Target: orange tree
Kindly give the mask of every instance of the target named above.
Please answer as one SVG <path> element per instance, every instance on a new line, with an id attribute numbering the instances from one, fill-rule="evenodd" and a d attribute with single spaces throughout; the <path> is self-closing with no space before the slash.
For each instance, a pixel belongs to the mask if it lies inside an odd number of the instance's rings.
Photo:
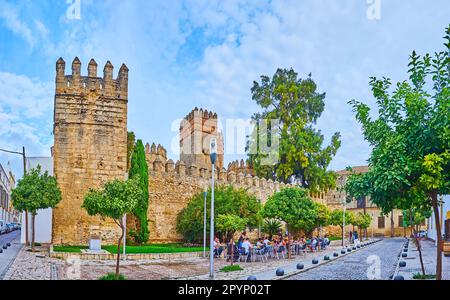
<path id="1" fill-rule="evenodd" d="M 370 172 L 349 178 L 346 191 L 353 195 L 357 192 L 370 195 L 372 201 L 386 213 L 396 209 L 407 209 L 429 205 L 433 208 L 438 245 L 437 250 L 436 279 L 442 279 L 442 237 L 439 210 L 438 195 L 450 192 L 450 35 L 450 25 L 446 30 L 444 51 L 437 52 L 432 56 L 428 54 L 422 57 L 413 52 L 410 57 L 409 68 L 409 81 L 398 82 L 395 89 L 391 92 L 391 81 L 387 78 L 379 79 L 372 77 L 370 83 L 378 109 L 378 115 L 373 119 L 370 115 L 369 105 L 353 100 L 348 102 L 353 106 L 357 120 L 361 123 L 364 137 L 373 148 L 369 160 Z M 365 192 L 353 184 L 356 179 L 364 181 Z"/>

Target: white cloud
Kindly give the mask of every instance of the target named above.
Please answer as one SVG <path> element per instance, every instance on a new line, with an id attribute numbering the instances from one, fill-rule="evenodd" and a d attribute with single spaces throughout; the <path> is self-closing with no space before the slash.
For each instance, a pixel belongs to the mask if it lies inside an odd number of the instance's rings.
<path id="1" fill-rule="evenodd" d="M 16 7 L 4 1 L 0 2 L 1 7 L 0 12 L 0 19 L 3 20 L 5 26 L 13 32 L 24 39 L 29 45 L 32 49 L 34 46 L 36 41 L 33 35 L 32 31 L 27 24 L 20 20 L 18 12 Z"/>
<path id="2" fill-rule="evenodd" d="M 0 72 L 0 88 L 1 92 L 0 97 L 0 148 L 16 151 L 25 146 L 29 154 L 34 156 L 45 155 L 49 155 L 49 149 L 53 142 L 51 135 L 52 125 L 53 97 L 54 93 L 52 84 L 48 83 L 43 83 L 36 79 L 31 79 L 26 76 L 13 74 L 5 72 Z"/>

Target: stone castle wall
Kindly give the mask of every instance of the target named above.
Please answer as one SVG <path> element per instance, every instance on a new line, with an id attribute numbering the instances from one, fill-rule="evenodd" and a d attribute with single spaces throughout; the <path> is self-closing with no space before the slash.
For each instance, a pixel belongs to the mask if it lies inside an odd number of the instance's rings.
<path id="1" fill-rule="evenodd" d="M 165 149 L 160 145 L 156 146 L 154 143 L 151 147 L 147 143 L 146 148 L 146 155 L 149 168 L 149 205 L 148 216 L 149 220 L 150 242 L 156 242 L 163 243 L 180 241 L 182 237 L 176 231 L 176 220 L 179 213 L 188 203 L 193 196 L 211 185 L 211 171 L 205 168 L 199 168 L 193 164 L 188 166 L 182 161 L 173 162 L 172 160 L 167 158 Z M 250 174 L 250 172 L 245 172 L 248 166 L 241 169 L 235 169 L 237 162 L 233 162 L 228 169 L 222 168 L 215 171 L 216 185 L 231 185 L 237 188 L 242 188 L 247 189 L 249 193 L 253 194 L 264 203 L 273 193 L 291 185 L 258 178 Z M 243 165 L 243 160 L 239 165 Z"/>
<path id="2" fill-rule="evenodd" d="M 76 57 L 72 64 L 72 75 L 65 75 L 65 62 L 60 58 L 56 65 L 56 83 L 54 117 L 54 173 L 62 193 L 62 200 L 53 212 L 52 240 L 54 244 L 87 244 L 90 236 L 99 235 L 105 243 L 116 243 L 119 235 L 119 227 L 111 220 L 103 220 L 97 217 L 90 217 L 81 206 L 85 194 L 91 188 L 99 188 L 104 182 L 117 178 L 123 179 L 127 170 L 127 112 L 128 90 L 128 70 L 125 64 L 121 67 L 117 79 L 113 79 L 113 67 L 109 60 L 105 66 L 103 78 L 97 77 L 97 63 L 92 59 L 88 66 L 88 76 L 81 76 L 81 63 Z"/>

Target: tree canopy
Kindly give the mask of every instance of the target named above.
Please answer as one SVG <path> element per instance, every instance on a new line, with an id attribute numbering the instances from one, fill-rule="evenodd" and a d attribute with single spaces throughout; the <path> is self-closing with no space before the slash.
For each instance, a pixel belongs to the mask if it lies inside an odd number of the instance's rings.
<path id="1" fill-rule="evenodd" d="M 444 51 L 437 52 L 432 56 L 428 54 L 421 57 L 414 51 L 409 58 L 409 81 L 398 82 L 392 92 L 392 84 L 389 78 L 384 77 L 380 79 L 373 77 L 369 80 L 379 113 L 372 118 L 370 106 L 352 99 L 349 103 L 353 106 L 358 121 L 362 126 L 364 138 L 371 144 L 372 150 L 369 160 L 370 171 L 364 174 L 356 175 L 347 182 L 348 186 L 355 186 L 355 181 L 362 181 L 371 200 L 386 213 L 395 209 L 409 209 L 415 207 L 432 206 L 434 211 L 439 244 L 441 244 L 440 222 L 437 195 L 450 193 L 450 55 L 450 25 L 446 30 Z M 437 247 L 437 279 L 441 279 L 442 260 L 441 247 Z M 358 189 L 348 188 L 354 191 Z"/>
<path id="2" fill-rule="evenodd" d="M 335 187 L 335 173 L 327 170 L 330 163 L 340 146 L 340 136 L 338 132 L 333 135 L 330 145 L 323 147 L 324 137 L 320 130 L 316 129 L 314 125 L 323 112 L 325 105 L 325 93 L 317 92 L 317 85 L 310 76 L 306 79 L 301 79 L 293 69 L 278 69 L 272 78 L 265 76 L 261 76 L 261 83 L 255 81 L 251 90 L 253 100 L 262 108 L 262 112 L 256 113 L 252 117 L 256 124 L 254 131 L 250 136 L 247 147 L 249 160 L 258 176 L 288 182 L 294 179 L 313 192 L 317 192 L 330 189 Z M 274 149 L 265 144 L 273 144 L 276 136 L 280 148 Z M 273 125 L 270 120 L 278 120 Z M 275 155 L 277 160 L 271 161 Z M 265 161 L 270 157 L 269 162 Z"/>
<path id="3" fill-rule="evenodd" d="M 15 209 L 19 211 L 27 211 L 34 215 L 35 215 L 39 209 L 54 208 L 61 200 L 61 192 L 54 177 L 49 175 L 46 170 L 43 174 L 39 165 L 27 172 L 22 179 L 18 181 L 17 187 L 13 189 L 11 197 L 12 203 Z"/>
<path id="4" fill-rule="evenodd" d="M 215 201 L 215 216 L 223 215 L 228 217 L 223 217 L 225 222 L 225 218 L 231 218 L 230 216 L 238 217 L 245 221 L 245 227 L 255 228 L 259 225 L 260 218 L 258 213 L 261 207 L 259 200 L 255 196 L 251 195 L 244 189 L 236 189 L 231 186 L 217 186 L 214 191 Z M 192 242 L 202 240 L 203 236 L 204 198 L 204 192 L 199 192 L 193 196 L 188 204 L 179 214 L 177 218 L 177 224 L 176 228 L 178 233 L 182 234 L 185 240 Z M 210 217 L 210 208 L 211 190 L 207 191 L 207 221 Z M 216 220 L 216 228 L 218 234 L 224 235 L 225 233 L 218 230 L 217 226 L 221 227 Z M 206 225 L 209 232 L 209 221 Z"/>
<path id="5" fill-rule="evenodd" d="M 116 270 L 115 277 L 119 278 L 120 250 L 121 241 L 124 235 L 125 229 L 123 222 L 123 216 L 133 211 L 142 197 L 143 192 L 140 186 L 140 179 L 138 175 L 137 177 L 123 181 L 116 179 L 112 181 L 106 182 L 103 188 L 97 190 L 95 189 L 91 189 L 85 194 L 82 206 L 90 216 L 98 216 L 111 218 L 120 228 L 122 233 L 118 240 L 116 266 Z"/>
<path id="6" fill-rule="evenodd" d="M 85 196 L 82 206 L 90 216 L 98 215 L 104 217 L 112 218 L 116 223 L 122 219 L 124 215 L 133 211 L 137 204 L 140 197 L 142 197 L 142 190 L 140 187 L 140 183 L 139 178 L 136 178 L 123 181 L 116 179 L 106 183 L 101 190 L 91 189 Z"/>
<path id="7" fill-rule="evenodd" d="M 263 217 L 275 219 L 282 221 L 286 223 L 289 231 L 304 230 L 302 231 L 311 232 L 317 227 L 318 213 L 318 205 L 310 198 L 306 189 L 298 188 L 285 188 L 278 192 L 273 194 L 266 202 L 261 213 Z"/>

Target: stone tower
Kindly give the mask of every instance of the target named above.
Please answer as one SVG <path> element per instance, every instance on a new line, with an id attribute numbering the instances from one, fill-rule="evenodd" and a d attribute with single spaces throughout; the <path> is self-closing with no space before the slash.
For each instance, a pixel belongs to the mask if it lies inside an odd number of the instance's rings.
<path id="1" fill-rule="evenodd" d="M 223 167 L 223 159 L 224 149 L 223 136 L 218 130 L 218 121 L 217 114 L 195 107 L 182 121 L 180 127 L 180 160 L 184 162 L 188 166 L 195 165 L 198 169 L 203 168 L 211 170 L 210 153 L 210 141 L 213 137 L 217 139 L 217 150 L 218 154 L 217 158 L 216 167 L 220 169 Z"/>
<path id="2" fill-rule="evenodd" d="M 77 57 L 72 61 L 72 75 L 65 75 L 65 62 L 61 57 L 56 64 L 56 84 L 54 110 L 54 173 L 62 193 L 62 200 L 58 206 L 53 212 L 53 219 L 52 240 L 54 244 L 86 244 L 92 235 L 100 236 L 104 243 L 116 243 L 119 235 L 118 226 L 111 220 L 102 220 L 97 217 L 90 217 L 81 206 L 85 195 L 89 188 L 98 188 L 105 182 L 116 178 L 124 179 L 126 173 L 127 159 L 127 113 L 128 91 L 128 68 L 123 64 L 116 79 L 113 79 L 113 65 L 108 61 L 104 67 L 102 78 L 97 76 L 97 64 L 92 58 L 88 65 L 88 76 L 81 76 L 81 62 Z"/>

